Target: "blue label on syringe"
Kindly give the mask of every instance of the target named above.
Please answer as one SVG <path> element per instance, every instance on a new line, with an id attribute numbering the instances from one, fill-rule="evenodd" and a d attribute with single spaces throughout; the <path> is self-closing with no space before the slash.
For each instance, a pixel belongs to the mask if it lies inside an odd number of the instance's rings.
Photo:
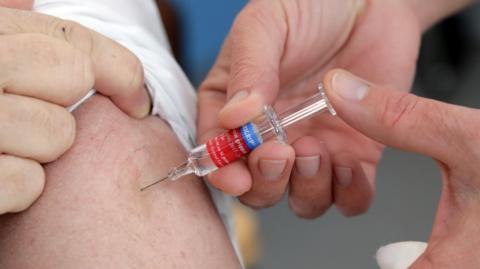
<path id="1" fill-rule="evenodd" d="M 241 133 L 243 138 L 247 145 L 250 150 L 254 150 L 257 147 L 261 145 L 262 141 L 260 137 L 258 135 L 255 130 L 255 127 L 253 123 L 248 123 L 240 128 Z"/>

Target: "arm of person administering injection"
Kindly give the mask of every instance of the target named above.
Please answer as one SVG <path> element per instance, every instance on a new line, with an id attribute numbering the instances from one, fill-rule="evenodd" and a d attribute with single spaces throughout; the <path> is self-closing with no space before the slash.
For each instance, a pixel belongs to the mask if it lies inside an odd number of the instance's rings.
<path id="1" fill-rule="evenodd" d="M 143 86 L 143 75 L 141 65 L 137 58 L 123 47 L 109 39 L 70 21 L 26 11 L 0 7 L 0 19 L 1 49 L 0 64 L 2 68 L 0 75 L 0 84 L 2 88 L 0 99 L 0 214 L 24 210 L 39 196 L 44 187 L 45 175 L 41 164 L 54 161 L 72 145 L 75 137 L 75 120 L 64 107 L 73 104 L 83 97 L 93 86 L 104 95 L 109 96 L 119 107 L 132 116 L 141 118 L 147 115 L 151 104 L 148 95 Z M 5 3 L 12 7 L 31 8 L 32 1 L 12 1 Z"/>
<path id="2" fill-rule="evenodd" d="M 280 111 L 309 95 L 328 70 L 334 67 L 347 69 L 377 83 L 385 84 L 407 92 L 411 87 L 419 48 L 421 32 L 440 19 L 460 9 L 472 1 L 459 1 L 351 0 L 347 1 L 327 0 L 284 0 L 276 1 L 260 0 L 250 2 L 237 17 L 232 29 L 214 66 L 200 88 L 198 129 L 200 142 L 204 142 L 226 129 L 237 128 L 259 115 L 264 104 L 274 104 Z M 231 194 L 238 195 L 243 202 L 256 208 L 268 207 L 280 200 L 288 188 L 290 208 L 300 217 L 313 218 L 320 216 L 333 204 L 343 213 L 348 216 L 359 214 L 367 210 L 374 196 L 376 167 L 383 150 L 383 146 L 359 133 L 340 119 L 317 117 L 287 132 L 291 145 L 273 142 L 265 143 L 250 154 L 248 162 L 238 161 L 211 174 L 208 178 L 213 185 Z"/>

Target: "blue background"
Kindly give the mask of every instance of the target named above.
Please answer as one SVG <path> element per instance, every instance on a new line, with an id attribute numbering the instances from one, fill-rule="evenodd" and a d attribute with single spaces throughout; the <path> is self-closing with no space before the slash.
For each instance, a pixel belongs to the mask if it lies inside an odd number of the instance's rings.
<path id="1" fill-rule="evenodd" d="M 247 1 L 241 0 L 174 0 L 170 2 L 175 8 L 180 18 L 181 34 L 181 57 L 180 61 L 182 66 L 194 85 L 198 85 L 203 79 L 214 62 L 224 40 L 238 11 L 244 6 Z"/>

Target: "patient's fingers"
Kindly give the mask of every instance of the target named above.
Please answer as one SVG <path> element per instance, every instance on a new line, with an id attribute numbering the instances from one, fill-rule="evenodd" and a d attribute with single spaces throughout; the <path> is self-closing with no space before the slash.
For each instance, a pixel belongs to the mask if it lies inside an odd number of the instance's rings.
<path id="1" fill-rule="evenodd" d="M 0 82 L 4 92 L 32 97 L 44 100 L 65 106 L 71 105 L 81 98 L 93 87 L 94 81 L 94 72 L 90 57 L 86 54 L 65 42 L 40 34 L 18 34 L 12 35 L 0 36 L 0 51 L 7 52 L 0 57 L 0 66 L 2 66 L 2 70 L 0 70 Z"/>
<path id="2" fill-rule="evenodd" d="M 72 115 L 64 108 L 60 106 L 33 98 L 9 94 L 0 94 L 0 153 L 6 153 L 12 155 L 36 160 L 42 163 L 53 161 L 66 151 L 73 143 L 75 135 L 75 121 Z"/>
<path id="3" fill-rule="evenodd" d="M 241 201 L 246 204 L 255 208 L 261 208 L 270 207 L 282 199 L 287 188 L 294 161 L 295 153 L 292 147 L 275 141 L 269 141 L 253 151 L 248 158 L 248 165 L 253 178 L 252 187 L 247 193 L 240 197 Z"/>
<path id="4" fill-rule="evenodd" d="M 45 182 L 45 177 L 43 169 L 40 164 L 31 160 L 5 155 L 0 155 L 0 215 L 9 212 L 19 212 L 29 207 L 38 197 L 42 192 Z"/>
<path id="5" fill-rule="evenodd" d="M 9 35 L 23 33 L 38 33 L 50 36 L 69 43 L 76 48 L 82 51 L 91 57 L 95 72 L 95 88 L 103 94 L 108 96 L 122 109 L 129 114 L 136 117 L 143 117 L 150 111 L 150 102 L 148 94 L 144 89 L 143 74 L 143 68 L 137 57 L 124 47 L 106 37 L 84 27 L 77 23 L 46 15 L 19 10 L 4 8 L 0 8 L 0 34 Z"/>
<path id="6" fill-rule="evenodd" d="M 374 193 L 374 186 L 369 181 L 361 165 L 356 158 L 352 155 L 346 153 L 333 156 L 332 161 L 334 180 L 334 201 L 337 208 L 346 216 L 352 216 L 364 213 L 367 211 L 373 199 Z"/>
<path id="7" fill-rule="evenodd" d="M 312 137 L 304 137 L 293 143 L 296 154 L 295 166 L 292 173 L 290 185 L 289 198 L 289 206 L 297 216 L 305 218 L 312 219 L 320 216 L 328 210 L 332 203 L 331 163 L 329 154 L 323 143 L 318 142 L 316 138 Z"/>

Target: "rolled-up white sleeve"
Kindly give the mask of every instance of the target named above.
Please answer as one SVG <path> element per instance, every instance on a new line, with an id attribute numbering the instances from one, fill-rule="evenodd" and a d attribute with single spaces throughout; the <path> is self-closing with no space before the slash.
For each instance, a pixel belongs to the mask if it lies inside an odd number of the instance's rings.
<path id="1" fill-rule="evenodd" d="M 37 0 L 34 7 L 35 11 L 66 19 L 75 21 L 112 39 L 126 47 L 138 57 L 143 65 L 145 76 L 145 83 L 153 101 L 153 108 L 152 113 L 161 117 L 168 122 L 186 149 L 190 149 L 194 146 L 195 137 L 196 95 L 190 82 L 172 55 L 168 41 L 155 2 L 150 0 Z"/>

